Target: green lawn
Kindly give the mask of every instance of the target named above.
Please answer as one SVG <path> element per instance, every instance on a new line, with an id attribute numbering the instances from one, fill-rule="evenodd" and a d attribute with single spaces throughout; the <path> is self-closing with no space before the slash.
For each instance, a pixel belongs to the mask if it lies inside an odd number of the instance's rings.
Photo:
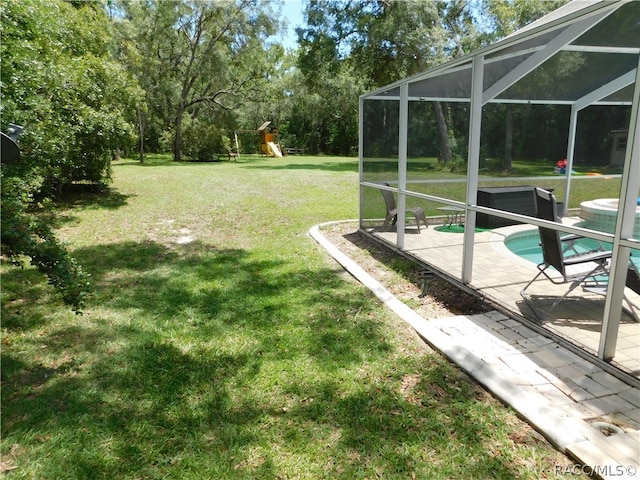
<path id="1" fill-rule="evenodd" d="M 456 200 L 462 202 L 466 201 L 466 172 L 462 171 L 454 173 L 446 169 L 434 158 L 410 158 L 407 165 L 407 189 L 414 192 Z M 484 169 L 480 172 L 479 187 L 531 185 L 554 190 L 557 200 L 563 202 L 566 185 L 566 176 L 553 173 L 555 164 L 541 161 L 514 161 L 511 172 L 495 172 Z M 621 170 L 604 167 L 578 166 L 572 176 L 569 208 L 579 208 L 581 202 L 598 198 L 619 198 L 621 179 L 613 176 L 621 174 Z M 374 183 L 397 182 L 397 159 L 365 159 L 364 172 L 365 181 Z M 367 187 L 364 191 L 364 218 L 384 218 L 386 210 L 378 189 Z M 421 206 L 427 216 L 437 216 L 443 213 L 437 209 L 443 204 L 410 197 L 407 201 L 407 206 Z M 533 181 L 530 177 L 538 177 Z"/>
<path id="2" fill-rule="evenodd" d="M 570 463 L 516 417 L 438 355 L 431 353 L 363 287 L 344 275 L 306 233 L 312 225 L 325 221 L 357 217 L 357 160 L 348 158 L 291 156 L 283 159 L 248 157 L 229 163 L 173 163 L 165 156 L 155 156 L 142 165 L 128 159 L 115 163 L 113 187 L 104 195 L 76 194 L 60 206 L 58 233 L 92 277 L 94 291 L 83 316 L 73 315 L 32 268 L 21 270 L 2 263 L 2 466 L 7 479 L 276 479 L 412 479 L 555 478 L 554 467 Z"/>

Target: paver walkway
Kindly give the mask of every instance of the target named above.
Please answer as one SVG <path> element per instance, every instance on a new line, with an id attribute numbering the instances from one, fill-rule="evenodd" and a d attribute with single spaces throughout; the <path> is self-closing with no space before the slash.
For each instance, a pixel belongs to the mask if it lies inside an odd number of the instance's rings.
<path id="1" fill-rule="evenodd" d="M 514 409 L 558 448 L 594 469 L 601 478 L 640 478 L 640 391 L 558 344 L 498 312 L 491 312 L 481 315 L 451 317 L 425 321 L 426 325 L 417 329 L 426 341 L 444 353 L 492 393 Z M 613 429 L 618 432 L 606 437 L 603 431 L 610 435 Z"/>
<path id="2" fill-rule="evenodd" d="M 529 306 L 524 303 L 519 291 L 539 272 L 534 263 L 519 257 L 508 250 L 504 243 L 504 238 L 533 228 L 526 225 L 517 225 L 475 234 L 474 246 L 473 278 L 469 287 L 485 298 L 516 316 L 536 321 Z M 598 351 L 605 297 L 586 293 L 578 288 L 550 314 L 546 315 L 544 322 L 538 322 L 546 329 L 594 354 Z M 459 282 L 462 274 L 463 238 L 462 234 L 440 232 L 433 228 L 422 229 L 419 235 L 415 229 L 408 229 L 402 251 L 434 271 L 438 271 L 448 278 Z M 611 363 L 621 370 L 640 379 L 640 325 L 623 312 L 614 359 Z M 568 287 L 555 285 L 545 279 L 536 282 L 529 290 L 539 308 L 546 309 Z M 370 234 L 387 245 L 394 246 L 396 242 L 396 232 L 371 230 Z M 574 222 L 575 218 L 567 218 L 567 223 Z M 636 305 L 640 305 L 640 300 L 635 300 Z"/>
<path id="3" fill-rule="evenodd" d="M 395 297 L 323 236 L 317 226 L 310 233 L 345 269 L 366 286 L 384 303 L 410 325 L 432 346 L 444 354 L 505 403 L 509 405 L 560 450 L 575 458 L 581 465 L 590 467 L 597 477 L 605 479 L 640 479 L 640 390 L 623 382 L 597 365 L 574 353 L 552 339 L 499 312 L 493 311 L 486 314 L 426 320 Z"/>

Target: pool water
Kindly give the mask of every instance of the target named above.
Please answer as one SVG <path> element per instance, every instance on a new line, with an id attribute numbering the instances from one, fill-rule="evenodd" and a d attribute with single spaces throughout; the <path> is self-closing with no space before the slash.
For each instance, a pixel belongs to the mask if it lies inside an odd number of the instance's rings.
<path id="1" fill-rule="evenodd" d="M 505 245 L 510 251 L 523 258 L 536 264 L 541 264 L 543 260 L 539 236 L 537 231 L 517 233 L 506 238 Z M 574 243 L 575 249 L 577 253 L 585 253 L 599 248 L 605 250 L 611 248 L 611 244 L 587 238 L 583 238 Z M 631 251 L 631 261 L 640 268 L 640 250 L 635 249 Z M 573 252 L 567 252 L 567 256 L 575 253 Z"/>

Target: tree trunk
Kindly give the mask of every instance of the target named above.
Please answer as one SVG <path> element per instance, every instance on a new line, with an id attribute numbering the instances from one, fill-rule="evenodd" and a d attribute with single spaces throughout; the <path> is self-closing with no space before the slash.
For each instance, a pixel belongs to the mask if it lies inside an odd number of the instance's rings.
<path id="1" fill-rule="evenodd" d="M 513 116 L 511 107 L 508 104 L 506 107 L 505 131 L 504 170 L 509 172 L 512 168 L 512 164 L 513 136 Z"/>
<path id="2" fill-rule="evenodd" d="M 441 152 L 441 156 L 442 160 L 445 165 L 449 164 L 452 158 L 452 154 L 449 142 L 447 125 L 442 106 L 441 102 L 434 102 L 433 106 L 436 116 L 438 128 L 440 136 Z"/>
<path id="3" fill-rule="evenodd" d="M 175 120 L 175 127 L 174 150 L 174 161 L 178 162 L 181 161 L 181 152 L 182 118 L 184 110 L 183 108 L 179 108 Z"/>
<path id="4" fill-rule="evenodd" d="M 145 124 L 145 120 L 141 110 L 139 106 L 137 106 L 137 111 L 139 131 L 139 159 L 140 163 L 144 163 L 144 146 Z"/>

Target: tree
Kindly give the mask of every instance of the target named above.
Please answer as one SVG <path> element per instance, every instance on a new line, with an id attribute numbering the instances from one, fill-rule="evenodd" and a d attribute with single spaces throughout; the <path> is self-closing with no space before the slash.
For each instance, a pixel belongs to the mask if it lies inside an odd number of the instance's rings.
<path id="1" fill-rule="evenodd" d="M 339 72 L 332 74 L 325 71 L 316 71 L 316 76 L 319 81 L 314 85 L 310 85 L 306 82 L 300 80 L 294 93 L 291 98 L 292 104 L 290 117 L 285 122 L 283 132 L 287 138 L 295 139 L 296 146 L 305 148 L 311 153 L 326 153 L 342 155 L 352 155 L 356 149 L 358 134 L 358 94 L 365 91 L 362 79 L 345 65 Z"/>
<path id="2" fill-rule="evenodd" d="M 566 3 L 569 0 L 483 0 L 482 10 L 490 32 L 485 35 L 485 41 L 495 41 L 512 33 Z M 504 131 L 503 170 L 511 170 L 513 158 L 513 143 L 514 117 L 520 113 L 523 109 L 509 105 L 504 105 Z"/>
<path id="3" fill-rule="evenodd" d="M 504 37 L 527 25 L 567 3 L 570 0 L 482 0 L 481 10 L 486 24 L 484 29 L 487 34 L 486 41 L 494 41 Z"/>
<path id="4" fill-rule="evenodd" d="M 57 239 L 51 228 L 51 222 L 46 216 L 34 214 L 34 198 L 29 194 L 30 186 L 11 166 L 3 165 L 1 174 L 2 196 L 1 209 L 2 254 L 7 256 L 12 263 L 19 266 L 23 265 L 25 255 L 30 258 L 30 263 L 48 277 L 49 282 L 61 295 L 64 302 L 72 307 L 77 313 L 81 313 L 87 295 L 91 290 L 89 277 L 61 243 Z M 44 209 L 46 202 L 40 204 L 40 210 Z"/>
<path id="5" fill-rule="evenodd" d="M 459 0 L 446 2 L 403 1 L 335 0 L 317 1 L 309 0 L 306 7 L 307 27 L 298 31 L 300 55 L 298 64 L 310 87 L 320 91 L 324 88 L 319 82 L 346 69 L 359 78 L 365 89 L 383 86 L 405 77 L 425 70 L 446 60 L 464 53 L 465 49 L 477 43 L 469 2 Z M 447 124 L 447 105 L 438 102 L 434 104 L 433 112 L 436 117 L 441 144 L 441 157 L 447 164 L 452 157 Z"/>
<path id="6" fill-rule="evenodd" d="M 51 192 L 59 192 L 66 186 L 78 180 L 106 184 L 110 177 L 110 163 L 115 150 L 130 145 L 134 137 L 132 119 L 139 93 L 135 80 L 111 57 L 112 47 L 108 18 L 99 6 L 91 3 L 74 5 L 60 0 L 45 2 L 30 0 L 15 2 L 2 0 L 1 14 L 3 30 L 0 48 L 3 102 L 2 121 L 24 125 L 25 130 L 21 140 L 24 161 L 32 167 L 33 173 L 42 177 L 41 189 Z"/>
<path id="7" fill-rule="evenodd" d="M 409 76 L 498 40 L 562 5 L 568 0 L 458 0 L 426 2 L 422 1 L 368 0 L 308 0 L 306 5 L 307 27 L 298 30 L 300 52 L 298 65 L 305 78 L 307 88 L 321 93 L 325 87 L 319 82 L 326 82 L 326 78 L 337 75 L 345 68 L 356 73 L 365 89 L 377 88 Z M 457 108 L 444 102 L 433 102 L 430 114 L 434 116 L 437 133 L 428 131 L 439 138 L 439 157 L 446 165 L 452 157 L 461 153 L 454 148 L 453 138 L 462 139 L 467 135 L 464 125 L 452 121 L 457 115 Z M 505 161 L 504 168 L 510 168 L 512 155 L 516 152 L 514 129 L 524 110 L 515 106 L 506 106 L 500 110 L 494 110 L 489 123 L 501 122 L 501 156 Z"/>
<path id="8" fill-rule="evenodd" d="M 296 92 L 299 85 L 295 70 L 295 55 L 289 52 L 285 52 L 280 44 L 271 45 L 264 53 L 265 65 L 265 71 L 263 75 L 266 81 L 261 81 L 259 94 L 247 97 L 242 108 L 237 111 L 236 119 L 243 129 L 253 129 L 268 120 L 272 121 L 272 125 L 279 126 L 288 118 L 291 112 L 291 96 Z"/>
<path id="9" fill-rule="evenodd" d="M 122 2 L 125 19 L 132 24 L 133 40 L 141 57 L 137 71 L 140 81 L 147 93 L 148 108 L 163 121 L 164 128 L 172 130 L 174 160 L 179 161 L 182 156 L 183 119 L 187 113 L 195 119 L 216 109 L 233 110 L 242 105 L 246 98 L 257 95 L 267 69 L 264 63 L 265 39 L 276 31 L 279 25 L 271 19 L 274 17 L 266 0 L 207 1 L 151 0 L 147 2 L 127 1 Z"/>
<path id="10" fill-rule="evenodd" d="M 307 27 L 297 30 L 300 47 L 299 65 L 305 77 L 310 78 L 317 69 L 324 66 L 330 72 L 336 72 L 342 63 L 347 63 L 366 80 L 366 88 L 379 87 L 423 70 L 448 57 L 447 49 L 451 46 L 440 20 L 440 10 L 447 4 L 443 2 L 344 0 L 309 0 L 306 6 Z"/>
<path id="11" fill-rule="evenodd" d="M 54 235 L 47 197 L 76 181 L 86 181 L 103 184 L 109 181 L 111 159 L 115 149 L 125 146 L 132 138 L 131 113 L 139 92 L 135 82 L 120 65 L 111 60 L 111 39 L 109 35 L 109 22 L 99 5 L 90 3 L 71 3 L 53 0 L 48 2 L 29 0 L 17 2 L 2 0 L 0 4 L 2 39 L 0 46 L 2 93 L 2 129 L 6 131 L 8 122 L 22 124 L 25 128 L 19 142 L 23 152 L 20 161 L 13 165 L 3 164 L 1 174 L 2 223 L 1 227 L 2 253 L 16 264 L 22 264 L 25 255 L 39 269 L 73 309 L 79 312 L 89 291 L 88 277 Z"/>

